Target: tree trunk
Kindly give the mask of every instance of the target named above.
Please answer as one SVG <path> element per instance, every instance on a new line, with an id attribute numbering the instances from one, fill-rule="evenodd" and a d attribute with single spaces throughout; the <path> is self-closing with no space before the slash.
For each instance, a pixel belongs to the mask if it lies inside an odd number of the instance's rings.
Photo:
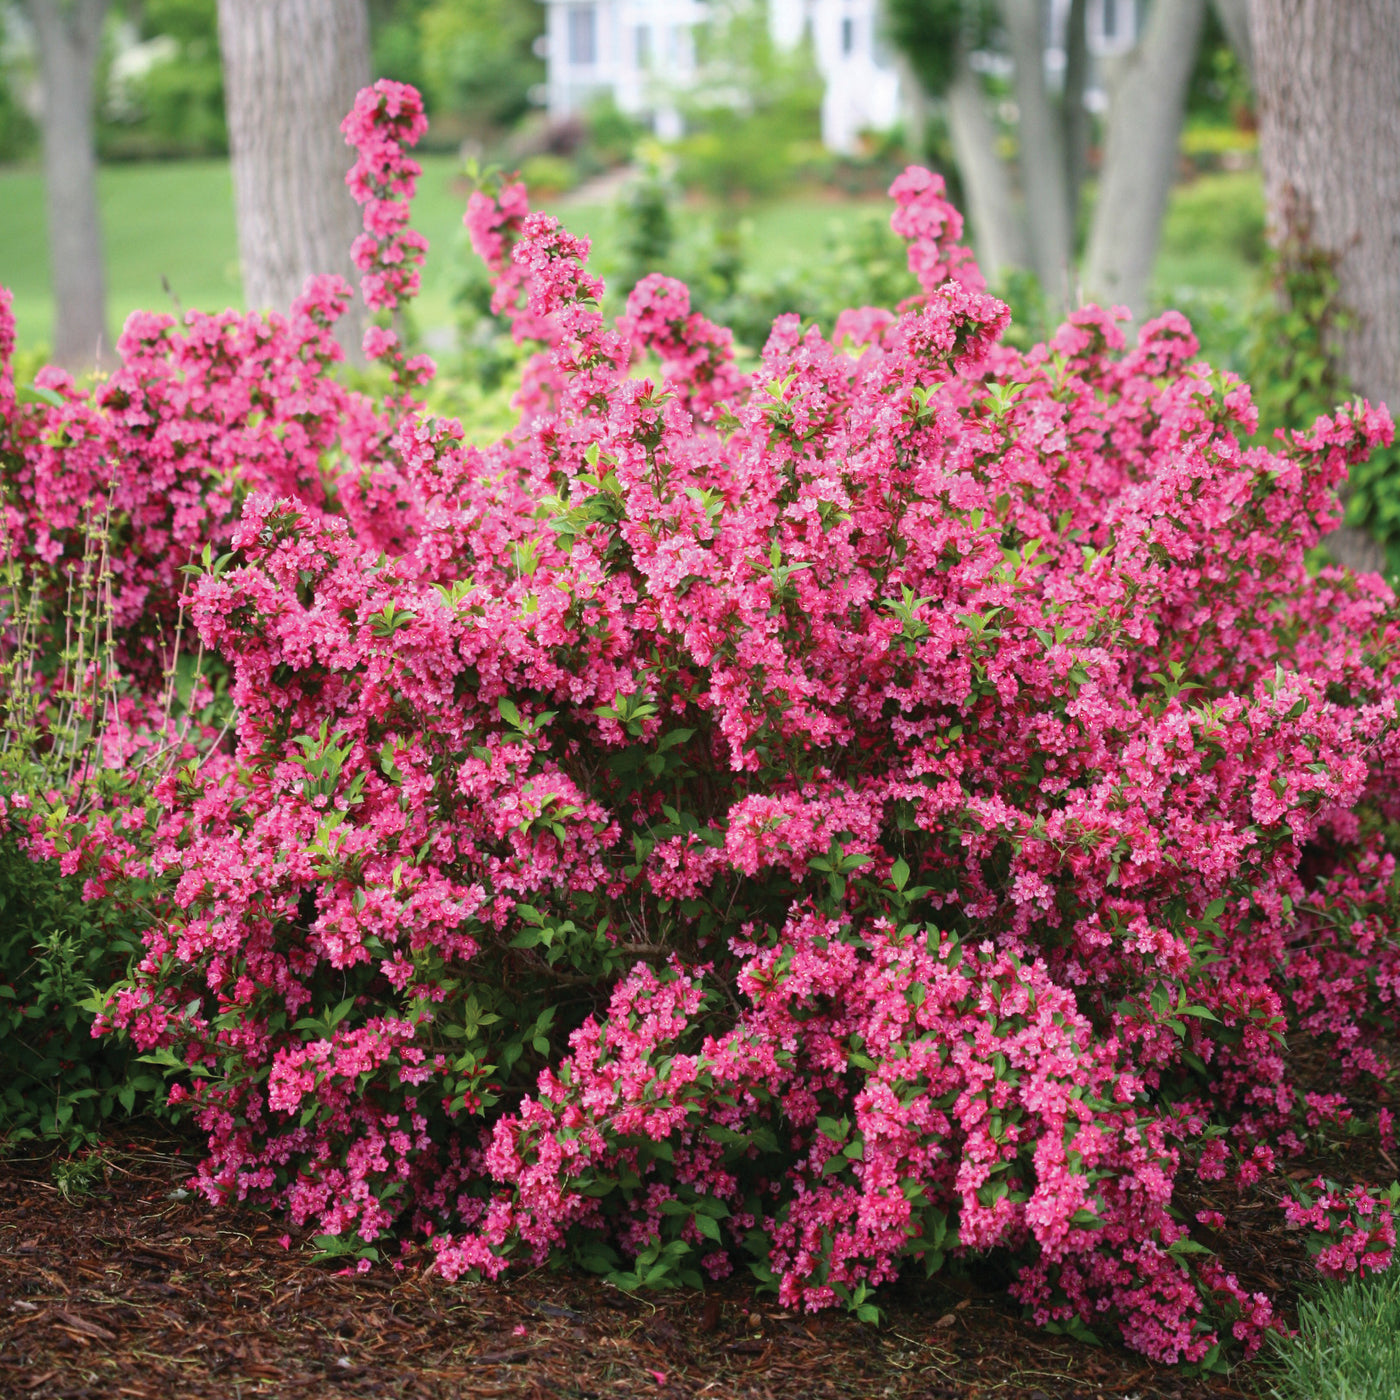
<path id="1" fill-rule="evenodd" d="M 996 134 L 985 103 L 980 80 L 968 63 L 966 53 L 959 51 L 952 83 L 946 93 L 948 120 L 953 152 L 962 179 L 978 262 L 989 283 L 994 286 L 1006 269 L 1028 265 L 1024 227 L 1013 202 L 1007 170 L 996 150 Z"/>
<path id="2" fill-rule="evenodd" d="M 905 146 L 915 159 L 922 161 L 927 158 L 926 144 L 927 140 L 929 97 L 912 61 L 901 49 L 894 54 L 894 65 L 898 75 Z"/>
<path id="3" fill-rule="evenodd" d="M 1350 0 L 1342 7 L 1329 0 L 1254 0 L 1252 13 L 1262 161 L 1272 237 L 1276 244 L 1301 235 L 1335 259 L 1340 298 L 1353 320 L 1337 345 L 1338 364 L 1349 381 L 1373 403 L 1387 402 L 1400 412 L 1400 20 L 1393 0 Z"/>
<path id="4" fill-rule="evenodd" d="M 1328 255 L 1336 268 L 1339 300 L 1349 314 L 1335 346 L 1336 364 L 1347 380 L 1372 403 L 1400 411 L 1400 28 L 1393 0 L 1252 0 L 1250 20 L 1265 190 L 1275 246 L 1297 239 Z M 1358 530 L 1342 530 L 1327 540 L 1337 558 L 1358 568 L 1378 568 L 1378 547 Z"/>
<path id="5" fill-rule="evenodd" d="M 38 45 L 43 98 L 42 135 L 51 277 L 55 306 L 53 357 L 57 363 L 74 371 L 95 366 L 108 346 L 103 256 L 96 184 L 97 170 L 93 127 L 94 79 L 107 0 L 28 0 Z"/>
<path id="6" fill-rule="evenodd" d="M 1188 84 L 1196 56 L 1204 15 L 1204 0 L 1158 0 L 1151 8 L 1142 38 L 1114 73 L 1103 171 L 1084 272 L 1084 289 L 1091 298 L 1128 306 L 1136 319 L 1143 316 L 1168 198 L 1176 171 L 1179 139 Z"/>
<path id="7" fill-rule="evenodd" d="M 339 273 L 357 285 L 348 250 L 359 228 L 359 212 L 344 183 L 353 158 L 338 129 L 359 90 L 371 80 L 367 0 L 219 0 L 218 9 L 242 275 L 248 307 L 286 311 L 310 274 Z M 342 343 L 352 350 L 360 337 L 342 322 Z"/>
<path id="8" fill-rule="evenodd" d="M 1213 0 L 1214 9 L 1231 47 L 1244 69 L 1246 76 L 1252 85 L 1254 80 L 1254 68 L 1249 16 L 1250 0 Z"/>
<path id="9" fill-rule="evenodd" d="M 1022 177 L 1027 200 L 1032 261 L 1050 307 L 1063 308 L 1068 305 L 1072 271 L 1072 213 L 1067 198 L 1065 144 L 1061 116 L 1049 99 L 1044 76 L 1044 46 L 1040 0 L 1001 0 L 1001 10 L 1008 34 L 1015 71 L 1015 88 L 1018 106 Z"/>
<path id="10" fill-rule="evenodd" d="M 1077 220 L 1082 184 L 1087 167 L 1090 138 L 1090 119 L 1084 101 L 1088 78 L 1089 58 L 1087 39 L 1087 0 L 1071 0 L 1065 41 L 1066 59 L 1063 102 L 1065 142 L 1067 203 L 1070 213 L 1072 234 Z"/>

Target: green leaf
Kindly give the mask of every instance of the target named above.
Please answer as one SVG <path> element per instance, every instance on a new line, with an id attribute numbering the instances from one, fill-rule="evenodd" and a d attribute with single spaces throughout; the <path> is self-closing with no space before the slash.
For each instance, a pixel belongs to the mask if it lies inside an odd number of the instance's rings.
<path id="1" fill-rule="evenodd" d="M 16 386 L 15 395 L 18 402 L 34 404 L 41 403 L 57 408 L 63 408 L 65 401 L 62 396 L 52 389 L 34 384 L 23 386 Z"/>
<path id="2" fill-rule="evenodd" d="M 1182 1257 L 1190 1255 L 1209 1255 L 1214 1253 L 1206 1246 L 1188 1236 L 1182 1236 L 1170 1245 L 1167 1251 L 1171 1256 Z"/>

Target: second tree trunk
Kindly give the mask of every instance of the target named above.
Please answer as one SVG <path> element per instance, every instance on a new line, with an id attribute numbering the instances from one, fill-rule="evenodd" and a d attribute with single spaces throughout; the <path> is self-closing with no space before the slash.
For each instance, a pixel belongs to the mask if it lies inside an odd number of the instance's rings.
<path id="1" fill-rule="evenodd" d="M 344 183 L 352 159 L 338 126 L 370 74 L 368 13 L 365 0 L 218 0 L 219 33 L 223 59 L 240 256 L 246 303 L 250 308 L 286 310 L 310 274 L 339 273 L 356 285 L 348 251 L 359 226 L 358 211 Z"/>

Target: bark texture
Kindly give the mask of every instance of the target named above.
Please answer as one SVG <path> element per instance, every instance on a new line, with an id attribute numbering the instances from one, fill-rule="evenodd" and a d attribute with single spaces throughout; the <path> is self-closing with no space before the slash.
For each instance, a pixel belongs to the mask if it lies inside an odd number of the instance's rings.
<path id="1" fill-rule="evenodd" d="M 1400 412 L 1400 11 L 1392 0 L 1254 0 L 1252 14 L 1262 161 L 1272 237 L 1276 245 L 1300 237 L 1335 259 L 1340 296 L 1354 323 L 1337 344 L 1338 362 L 1345 376 L 1373 403 L 1385 402 Z"/>
<path id="2" fill-rule="evenodd" d="M 1277 247 L 1297 240 L 1329 255 L 1337 271 L 1339 299 L 1350 315 L 1335 347 L 1337 366 L 1349 382 L 1370 401 L 1400 412 L 1400 15 L 1393 0 L 1251 0 L 1250 26 L 1260 125 L 1260 143 L 1271 237 Z M 1384 562 L 1379 546 L 1361 531 L 1345 529 L 1327 539 L 1335 556 L 1356 568 L 1379 568 Z"/>
<path id="3" fill-rule="evenodd" d="M 1001 0 L 1001 10 L 1012 52 L 1019 117 L 1022 175 L 1026 194 L 1032 262 L 1050 306 L 1060 308 L 1068 304 L 1072 275 L 1073 241 L 1072 215 L 1067 196 L 1065 144 L 1061 114 L 1051 102 L 1045 85 L 1041 5 L 1038 0 Z"/>
<path id="4" fill-rule="evenodd" d="M 285 311 L 311 274 L 338 273 L 357 285 L 348 250 L 359 228 L 359 214 L 344 182 L 353 157 L 340 134 L 339 123 L 370 76 L 367 0 L 219 0 L 218 9 L 242 275 L 248 307 Z M 353 327 L 346 327 L 346 339 L 359 340 Z"/>
<path id="5" fill-rule="evenodd" d="M 974 245 L 980 267 L 993 286 L 1007 269 L 1028 265 L 1023 221 L 1014 205 L 1008 173 L 996 149 L 996 134 L 977 75 L 971 69 L 965 53 L 960 52 L 946 97 L 950 139 L 967 200 Z"/>
<path id="6" fill-rule="evenodd" d="M 96 185 L 97 170 L 93 128 L 94 78 L 108 0 L 27 0 L 38 44 L 43 107 L 41 121 L 51 278 L 55 307 L 53 359 L 71 371 L 94 367 L 110 344 L 106 327 L 106 291 Z"/>
<path id="7" fill-rule="evenodd" d="M 1141 41 L 1120 61 L 1113 76 L 1103 171 L 1083 277 L 1086 295 L 1105 304 L 1126 304 L 1138 320 L 1143 316 L 1167 202 L 1176 171 L 1179 138 L 1189 80 L 1199 44 L 1206 0 L 1160 0 L 1151 7 Z"/>
<path id="8" fill-rule="evenodd" d="M 1072 0 L 1067 18 L 1065 45 L 1066 55 L 1063 107 L 1065 143 L 1067 202 L 1072 221 L 1079 207 L 1080 193 L 1088 163 L 1091 129 L 1090 117 L 1084 101 L 1089 73 L 1089 53 L 1087 39 L 1087 0 Z"/>

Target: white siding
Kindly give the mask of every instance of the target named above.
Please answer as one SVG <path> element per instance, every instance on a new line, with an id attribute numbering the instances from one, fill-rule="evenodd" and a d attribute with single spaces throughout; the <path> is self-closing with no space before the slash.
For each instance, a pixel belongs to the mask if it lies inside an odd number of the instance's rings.
<path id="1" fill-rule="evenodd" d="M 582 110 L 598 92 L 609 91 L 623 111 L 651 118 L 662 136 L 679 135 L 679 119 L 666 95 L 686 85 L 695 75 L 694 27 L 706 19 L 704 0 L 542 0 L 547 9 L 547 105 L 551 117 L 562 118 Z M 900 99 L 898 77 L 877 42 L 877 0 L 769 0 L 770 30 L 777 45 L 792 49 L 811 33 L 818 70 L 825 86 L 822 108 L 822 139 L 829 148 L 846 153 L 856 149 L 861 131 L 887 129 L 898 120 Z M 588 24 L 583 14 L 593 14 L 594 60 L 578 62 Z"/>

